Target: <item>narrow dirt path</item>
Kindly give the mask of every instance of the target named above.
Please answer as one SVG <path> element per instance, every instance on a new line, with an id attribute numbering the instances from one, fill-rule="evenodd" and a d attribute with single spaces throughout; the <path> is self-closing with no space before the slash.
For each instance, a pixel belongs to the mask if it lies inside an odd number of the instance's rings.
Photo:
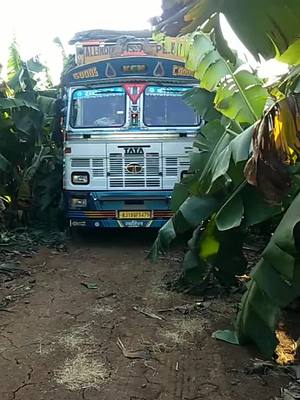
<path id="1" fill-rule="evenodd" d="M 122 231 L 93 234 L 77 239 L 68 245 L 68 252 L 59 252 L 43 248 L 32 258 L 22 260 L 31 272 L 31 276 L 7 284 L 0 292 L 21 293 L 17 301 L 12 304 L 8 312 L 0 312 L 0 400 L 7 400 L 156 400 L 230 400 L 272 399 L 278 393 L 283 380 L 273 376 L 262 377 L 245 375 L 241 370 L 251 356 L 246 349 L 215 341 L 210 335 L 214 329 L 228 327 L 234 314 L 234 304 L 220 300 L 210 300 L 191 313 L 183 314 L 182 309 L 160 312 L 162 310 L 194 302 L 198 299 L 168 292 L 162 286 L 162 276 L 178 261 L 171 256 L 154 265 L 144 259 L 155 235 L 149 233 Z"/>

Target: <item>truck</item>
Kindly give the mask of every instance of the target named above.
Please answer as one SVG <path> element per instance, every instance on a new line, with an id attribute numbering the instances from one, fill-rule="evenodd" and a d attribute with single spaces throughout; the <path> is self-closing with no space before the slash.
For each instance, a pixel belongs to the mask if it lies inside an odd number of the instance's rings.
<path id="1" fill-rule="evenodd" d="M 198 83 L 180 58 L 171 50 L 166 50 L 163 45 L 152 40 L 150 31 L 126 32 L 95 30 L 77 33 L 70 43 L 76 47 L 76 66 L 68 71 L 63 78 L 64 124 L 64 170 L 63 183 L 66 207 L 66 217 L 70 227 L 105 228 L 160 228 L 172 215 L 170 204 L 173 187 L 189 169 L 189 155 L 192 150 L 194 138 L 201 124 L 200 116 L 185 103 L 182 96 Z"/>

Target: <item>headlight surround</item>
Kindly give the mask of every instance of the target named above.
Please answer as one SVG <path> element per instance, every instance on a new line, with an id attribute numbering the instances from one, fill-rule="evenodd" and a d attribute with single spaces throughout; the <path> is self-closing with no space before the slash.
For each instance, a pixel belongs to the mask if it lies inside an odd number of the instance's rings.
<path id="1" fill-rule="evenodd" d="M 71 180 L 73 184 L 78 185 L 88 185 L 90 181 L 90 177 L 88 172 L 73 172 L 71 176 Z"/>
<path id="2" fill-rule="evenodd" d="M 85 208 L 87 207 L 87 199 L 85 198 L 71 198 L 70 201 L 70 206 L 72 209 Z"/>

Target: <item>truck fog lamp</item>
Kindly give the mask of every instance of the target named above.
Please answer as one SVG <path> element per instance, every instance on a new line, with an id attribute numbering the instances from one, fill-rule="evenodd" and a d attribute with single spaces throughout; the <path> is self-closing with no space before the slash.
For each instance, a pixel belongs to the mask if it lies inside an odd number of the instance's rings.
<path id="1" fill-rule="evenodd" d="M 87 206 L 87 199 L 83 198 L 72 198 L 70 204 L 71 208 L 86 208 Z"/>
<path id="2" fill-rule="evenodd" d="M 84 172 L 73 172 L 71 177 L 72 181 L 73 184 L 80 185 L 85 185 L 89 184 L 90 179 L 89 174 L 90 173 Z"/>

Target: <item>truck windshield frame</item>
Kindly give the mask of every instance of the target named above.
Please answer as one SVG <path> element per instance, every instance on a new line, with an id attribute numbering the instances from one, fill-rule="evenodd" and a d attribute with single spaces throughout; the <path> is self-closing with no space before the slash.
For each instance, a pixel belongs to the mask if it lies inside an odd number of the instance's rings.
<path id="1" fill-rule="evenodd" d="M 182 98 L 184 93 L 191 89 L 191 87 L 175 86 L 161 86 L 149 85 L 144 92 L 143 115 L 143 122 L 145 126 L 150 127 L 199 127 L 201 122 L 199 115 L 191 107 L 186 104 Z M 186 118 L 183 121 L 182 118 Z"/>
<path id="2" fill-rule="evenodd" d="M 73 91 L 71 99 L 71 106 L 69 122 L 70 126 L 74 129 L 121 128 L 126 124 L 126 118 L 127 97 L 125 89 L 121 86 L 116 86 L 112 87 L 101 87 L 90 89 L 81 88 Z"/>

